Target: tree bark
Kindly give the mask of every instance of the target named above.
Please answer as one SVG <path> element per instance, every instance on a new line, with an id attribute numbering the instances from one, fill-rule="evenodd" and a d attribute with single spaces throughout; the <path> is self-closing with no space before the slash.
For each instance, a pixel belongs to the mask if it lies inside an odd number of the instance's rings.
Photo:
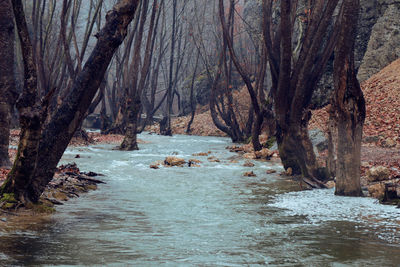
<path id="1" fill-rule="evenodd" d="M 361 150 L 362 131 L 366 113 L 364 97 L 357 78 L 354 63 L 354 50 L 359 8 L 359 0 L 344 0 L 340 32 L 335 51 L 334 74 L 335 95 L 334 96 L 334 105 L 336 112 L 336 118 L 338 138 L 337 151 L 336 178 L 336 187 L 335 194 L 346 196 L 362 196 L 360 180 Z"/>
<path id="2" fill-rule="evenodd" d="M 10 0 L 0 0 L 0 168 L 10 168 L 11 164 L 8 153 L 11 116 L 11 112 L 16 100 L 15 84 L 14 63 L 14 23 L 12 7 Z"/>

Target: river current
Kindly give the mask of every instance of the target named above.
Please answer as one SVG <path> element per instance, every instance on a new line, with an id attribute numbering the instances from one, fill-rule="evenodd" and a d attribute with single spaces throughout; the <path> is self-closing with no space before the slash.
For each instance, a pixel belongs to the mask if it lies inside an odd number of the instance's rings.
<path id="1" fill-rule="evenodd" d="M 113 150 L 112 144 L 68 149 L 63 158 L 62 163 L 75 161 L 81 170 L 98 172 L 106 175 L 99 178 L 107 182 L 96 190 L 57 207 L 57 213 L 43 222 L 33 222 L 29 228 L 3 228 L 0 221 L 0 266 L 189 266 L 400 266 L 400 209 L 378 204 L 374 199 L 336 197 L 333 190 L 300 191 L 299 184 L 279 175 L 283 168 L 276 162 L 256 162 L 253 168 L 243 167 L 243 159 L 236 163 L 229 163 L 234 154 L 224 148 L 232 143 L 227 138 L 184 136 L 164 137 L 145 133 L 139 137 L 149 143 L 140 145 L 140 151 L 124 152 Z M 187 159 L 196 158 L 202 161 L 199 168 L 182 167 L 150 169 L 149 164 L 171 155 Z M 192 153 L 209 151 L 221 162 L 208 162 L 206 157 L 193 157 Z M 244 177 L 243 172 L 254 170 L 257 177 Z M 267 169 L 276 169 L 276 174 L 266 174 Z M 80 155 L 79 159 L 74 158 L 76 154 Z"/>

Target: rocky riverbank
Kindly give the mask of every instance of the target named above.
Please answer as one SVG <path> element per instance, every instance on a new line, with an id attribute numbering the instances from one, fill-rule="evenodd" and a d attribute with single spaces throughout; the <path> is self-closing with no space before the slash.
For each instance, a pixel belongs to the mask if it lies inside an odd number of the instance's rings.
<path id="1" fill-rule="evenodd" d="M 81 172 L 75 163 L 63 165 L 58 167 L 53 179 L 47 186 L 40 199 L 39 203 L 28 208 L 34 212 L 41 213 L 50 213 L 54 211 L 55 205 L 62 205 L 63 203 L 71 198 L 79 197 L 81 194 L 86 193 L 92 190 L 96 190 L 98 184 L 103 184 L 104 182 L 96 178 L 102 175 L 92 172 Z M 0 208 L 7 210 L 6 214 L 10 214 L 10 212 L 18 210 L 21 206 L 15 199 L 12 194 L 6 194 L 0 201 Z M 8 170 L 1 170 L 1 174 L 7 174 Z M 0 185 L 4 182 L 4 178 L 0 183 Z"/>

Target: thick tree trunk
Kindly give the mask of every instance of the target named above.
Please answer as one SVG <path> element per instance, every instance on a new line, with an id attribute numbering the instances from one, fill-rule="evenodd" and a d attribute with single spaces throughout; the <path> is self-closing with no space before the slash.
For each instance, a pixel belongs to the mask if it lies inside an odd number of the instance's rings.
<path id="1" fill-rule="evenodd" d="M 322 182 L 329 178 L 325 168 L 319 167 L 316 158 L 312 144 L 308 134 L 308 126 L 309 116 L 305 116 L 300 123 L 292 123 L 285 128 L 284 132 L 281 127 L 278 127 L 277 132 L 277 142 L 281 160 L 285 169 L 291 168 L 294 175 L 301 175 L 312 180 L 317 186 L 323 188 Z"/>
<path id="2" fill-rule="evenodd" d="M 338 135 L 336 172 L 336 195 L 353 196 L 362 196 L 360 180 L 361 150 L 362 131 L 366 113 L 365 108 L 365 102 L 361 88 L 357 79 L 354 64 L 354 49 L 359 8 L 359 0 L 344 0 L 340 34 L 336 47 L 334 67 L 334 77 L 335 91 L 334 106 L 336 109 L 336 119 Z"/>
<path id="3" fill-rule="evenodd" d="M 14 66 L 14 23 L 12 7 L 10 0 L 0 0 L 0 168 L 10 168 L 11 164 L 8 153 L 10 128 L 11 116 L 11 112 L 16 100 Z"/>
<path id="4" fill-rule="evenodd" d="M 31 193 L 28 187 L 31 181 L 37 162 L 37 158 L 39 143 L 41 135 L 43 116 L 42 110 L 36 101 L 37 95 L 37 76 L 33 53 L 33 48 L 30 39 L 21 0 L 13 0 L 12 5 L 19 36 L 21 43 L 21 49 L 24 61 L 24 90 L 22 95 L 18 101 L 17 105 L 20 115 L 20 123 L 21 127 L 20 140 L 15 162 L 13 167 L 1 189 L 1 194 L 6 193 L 12 193 L 14 197 L 24 203 L 29 203 L 31 198 Z"/>
<path id="5" fill-rule="evenodd" d="M 17 156 L 16 162 L 14 166 L 20 171 L 26 170 L 26 177 L 11 175 L 9 176 L 6 185 L 24 183 L 23 188 L 13 188 L 7 187 L 3 188 L 2 193 L 17 193 L 17 196 L 23 195 L 23 198 L 18 199 L 24 203 L 31 202 L 37 202 L 39 198 L 46 186 L 52 179 L 58 163 L 69 143 L 74 133 L 81 123 L 104 77 L 106 71 L 114 53 L 126 36 L 127 28 L 134 16 L 139 0 L 120 0 L 106 16 L 106 23 L 102 30 L 97 34 L 98 41 L 83 68 L 78 74 L 73 83 L 70 93 L 60 106 L 44 129 L 42 135 L 40 135 L 39 153 L 36 161 L 32 158 L 27 164 L 33 168 L 28 169 L 28 165 L 22 165 L 23 158 Z M 26 152 L 34 151 L 34 148 L 28 149 L 31 142 L 29 139 L 21 139 L 23 145 L 26 140 Z"/>

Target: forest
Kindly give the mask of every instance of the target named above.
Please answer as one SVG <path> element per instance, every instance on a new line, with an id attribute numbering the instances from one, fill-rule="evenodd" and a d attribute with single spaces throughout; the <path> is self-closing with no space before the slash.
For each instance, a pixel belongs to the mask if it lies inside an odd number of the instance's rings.
<path id="1" fill-rule="evenodd" d="M 298 265 L 321 266 L 333 264 L 357 265 L 398 264 L 400 248 L 400 107 L 400 2 L 393 0 L 29 0 L 0 0 L 0 227 L 0 259 L 7 265 L 160 265 L 207 266 L 258 265 L 289 266 Z M 37 249 L 25 248 L 23 244 L 36 243 Z M 78 248 L 90 244 L 85 253 Z M 33 233 L 27 242 L 27 232 Z"/>

